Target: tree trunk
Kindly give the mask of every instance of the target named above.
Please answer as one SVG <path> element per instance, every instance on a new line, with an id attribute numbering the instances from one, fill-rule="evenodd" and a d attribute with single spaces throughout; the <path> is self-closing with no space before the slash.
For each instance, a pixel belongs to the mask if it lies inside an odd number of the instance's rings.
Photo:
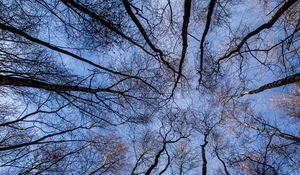
<path id="1" fill-rule="evenodd" d="M 289 84 L 293 83 L 298 82 L 300 81 L 300 73 L 296 73 L 296 74 L 289 76 L 288 76 L 284 78 L 262 86 L 254 90 L 244 92 L 238 97 L 241 97 L 248 94 L 254 94 L 259 93 L 263 91 L 277 87 L 278 87 Z"/>
<path id="2" fill-rule="evenodd" d="M 207 139 L 208 135 L 208 133 L 204 135 L 204 143 L 205 144 L 201 145 L 202 157 L 202 175 L 207 175 L 207 164 L 206 153 L 206 149 L 205 151 L 206 146 L 208 143 Z"/>

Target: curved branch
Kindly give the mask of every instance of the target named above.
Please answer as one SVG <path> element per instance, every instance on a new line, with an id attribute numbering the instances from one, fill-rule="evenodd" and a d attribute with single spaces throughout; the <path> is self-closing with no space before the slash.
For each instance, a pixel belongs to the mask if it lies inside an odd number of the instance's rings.
<path id="1" fill-rule="evenodd" d="M 240 51 L 243 46 L 247 41 L 249 39 L 254 36 L 258 34 L 262 31 L 266 29 L 270 29 L 275 23 L 293 4 L 297 2 L 297 0 L 286 0 L 285 2 L 280 8 L 272 17 L 268 22 L 263 24 L 253 31 L 247 34 L 235 48 L 228 53 L 223 56 L 220 58 L 219 58 L 217 62 L 218 64 L 219 65 L 221 61 L 225 59 L 230 57 L 231 56 L 235 53 Z"/>
<path id="2" fill-rule="evenodd" d="M 146 42 L 153 51 L 159 54 L 160 58 L 165 65 L 171 70 L 176 73 L 178 72 L 170 65 L 170 63 L 163 58 L 163 51 L 156 47 L 151 41 L 147 33 L 142 25 L 138 19 L 134 14 L 131 8 L 131 5 L 129 1 L 127 0 L 122 0 L 122 1 L 127 12 L 130 17 L 135 24 L 142 35 Z"/>
<path id="3" fill-rule="evenodd" d="M 163 170 L 158 174 L 161 175 L 168 169 L 168 168 L 170 164 L 170 160 L 171 162 L 170 157 L 170 156 L 166 148 L 165 150 L 167 157 L 167 163 Z"/>
<path id="4" fill-rule="evenodd" d="M 148 169 L 145 174 L 146 175 L 150 175 L 150 174 L 157 165 L 158 165 L 159 159 L 161 155 L 164 151 L 166 148 L 166 143 L 164 143 L 163 146 L 163 148 L 156 154 L 154 162 Z"/>
<path id="5" fill-rule="evenodd" d="M 92 18 L 99 22 L 110 30 L 114 32 L 129 42 L 136 46 L 140 48 L 148 54 L 153 55 L 142 46 L 131 38 L 118 29 L 110 23 L 107 21 L 102 17 L 93 12 L 84 6 L 78 3 L 73 0 L 62 0 L 62 1 L 66 6 L 79 10 L 79 11 L 88 15 Z"/>
<path id="6" fill-rule="evenodd" d="M 226 175 L 229 175 L 229 172 L 226 165 L 225 161 L 223 160 L 222 159 L 219 154 L 217 149 L 215 149 L 215 151 L 217 158 L 222 164 Z"/>
<path id="7" fill-rule="evenodd" d="M 74 128 L 66 130 L 65 130 L 58 132 L 47 135 L 33 141 L 24 143 L 17 144 L 8 146 L 0 147 L 0 152 L 3 151 L 11 150 L 13 149 L 17 149 L 22 147 L 31 146 L 29 145 L 44 144 L 40 141 L 46 140 L 45 139 L 60 135 L 66 134 L 67 133 L 72 132 L 78 129 L 87 129 L 89 128 L 79 126 L 79 127 Z"/>

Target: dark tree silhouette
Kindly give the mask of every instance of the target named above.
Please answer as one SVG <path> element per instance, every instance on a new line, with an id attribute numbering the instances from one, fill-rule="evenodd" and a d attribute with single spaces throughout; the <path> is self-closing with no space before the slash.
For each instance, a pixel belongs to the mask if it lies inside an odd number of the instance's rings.
<path id="1" fill-rule="evenodd" d="M 219 0 L 186 0 L 182 1 L 156 0 L 0 0 L 0 174 L 205 174 L 290 174 L 299 174 L 300 150 L 299 120 L 300 42 L 300 2 L 296 0 L 255 0 L 251 1 Z"/>

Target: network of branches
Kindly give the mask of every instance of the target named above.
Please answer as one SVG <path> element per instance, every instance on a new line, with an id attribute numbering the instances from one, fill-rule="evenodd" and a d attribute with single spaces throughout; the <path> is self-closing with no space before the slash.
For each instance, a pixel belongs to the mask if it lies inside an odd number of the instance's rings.
<path id="1" fill-rule="evenodd" d="M 300 173 L 300 1 L 294 0 L 81 0 L 0 0 L 0 174 L 14 175 L 40 174 L 67 175 L 71 174 L 110 175 L 126 174 L 139 175 L 183 174 L 244 175 L 296 175 Z"/>

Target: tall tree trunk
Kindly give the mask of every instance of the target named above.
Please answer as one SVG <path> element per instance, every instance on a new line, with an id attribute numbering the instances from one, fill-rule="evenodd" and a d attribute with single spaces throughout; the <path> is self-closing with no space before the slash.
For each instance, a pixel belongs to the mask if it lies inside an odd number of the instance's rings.
<path id="1" fill-rule="evenodd" d="M 204 143 L 205 144 L 201 145 L 201 149 L 202 153 L 201 152 L 202 156 L 202 175 L 207 175 L 207 164 L 206 153 L 206 149 L 205 151 L 206 146 L 208 143 L 207 138 L 209 133 L 206 133 L 204 136 Z"/>
<path id="2" fill-rule="evenodd" d="M 93 88 L 75 85 L 59 84 L 53 84 L 47 83 L 40 81 L 32 79 L 22 78 L 8 76 L 0 75 L 0 86 L 7 86 L 24 87 L 28 87 L 32 88 L 48 90 L 49 91 L 62 92 L 73 91 L 89 93 L 105 92 L 114 93 L 120 93 L 121 95 L 121 92 L 109 89 L 110 88 Z"/>
<path id="3" fill-rule="evenodd" d="M 289 76 L 286 77 L 276 81 L 269 83 L 258 88 L 254 90 L 244 92 L 238 97 L 241 97 L 248 94 L 254 94 L 259 93 L 263 91 L 277 87 L 278 87 L 289 84 L 293 83 L 298 82 L 300 81 L 300 73 L 296 73 L 296 74 Z"/>
<path id="4" fill-rule="evenodd" d="M 215 4 L 217 3 L 217 0 L 211 0 L 209 4 L 207 16 L 204 32 L 203 32 L 200 43 L 200 64 L 199 75 L 200 73 L 199 83 L 203 82 L 202 81 L 202 75 L 203 77 L 202 73 L 203 69 L 204 51 L 204 47 L 205 39 L 210 27 L 212 16 Z"/>

